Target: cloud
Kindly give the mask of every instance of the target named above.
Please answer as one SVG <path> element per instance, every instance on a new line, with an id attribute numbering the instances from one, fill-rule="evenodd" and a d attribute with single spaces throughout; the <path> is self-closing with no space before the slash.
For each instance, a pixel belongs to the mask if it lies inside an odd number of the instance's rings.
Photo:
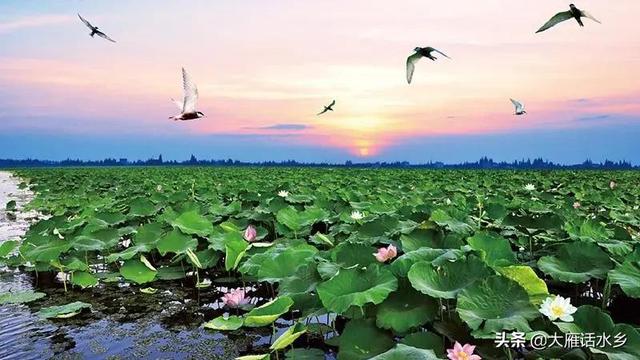
<path id="1" fill-rule="evenodd" d="M 4 34 L 28 28 L 40 27 L 67 23 L 73 21 L 73 17 L 68 15 L 36 15 L 34 16 L 24 17 L 16 20 L 4 22 L 0 22 L 0 34 Z"/>
<path id="2" fill-rule="evenodd" d="M 307 125 L 303 124 L 287 123 L 283 123 L 281 124 L 276 124 L 268 126 L 260 127 L 259 127 L 255 129 L 268 130 L 292 130 L 297 131 L 304 130 L 312 128 L 312 126 Z"/>
<path id="3" fill-rule="evenodd" d="M 582 116 L 577 118 L 578 121 L 590 121 L 603 120 L 611 118 L 611 115 L 601 114 L 603 115 L 590 115 Z"/>

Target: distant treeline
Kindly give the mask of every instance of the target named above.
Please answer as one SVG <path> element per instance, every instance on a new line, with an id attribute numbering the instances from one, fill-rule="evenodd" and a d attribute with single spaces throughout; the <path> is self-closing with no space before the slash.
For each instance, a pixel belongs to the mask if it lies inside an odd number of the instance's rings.
<path id="1" fill-rule="evenodd" d="M 570 165 L 551 162 L 540 158 L 532 160 L 519 160 L 511 162 L 497 162 L 487 157 L 483 157 L 475 162 L 467 162 L 456 164 L 446 164 L 442 162 L 429 162 L 421 164 L 413 164 L 405 161 L 401 162 L 369 162 L 365 163 L 348 161 L 341 163 L 306 163 L 293 160 L 282 161 L 246 162 L 231 159 L 223 160 L 200 160 L 191 154 L 190 160 L 178 161 L 164 161 L 161 154 L 158 158 L 131 161 L 125 158 L 116 159 L 110 158 L 102 160 L 78 160 L 70 159 L 58 161 L 31 159 L 18 160 L 8 159 L 0 159 L 0 168 L 43 167 L 107 167 L 130 166 L 234 166 L 239 167 L 254 166 L 277 167 L 337 167 L 360 168 L 413 168 L 436 169 L 530 169 L 534 170 L 551 169 L 581 169 L 624 170 L 640 169 L 640 166 L 635 166 L 626 161 L 613 161 L 607 160 L 601 163 L 596 163 L 588 159 L 582 163 Z"/>

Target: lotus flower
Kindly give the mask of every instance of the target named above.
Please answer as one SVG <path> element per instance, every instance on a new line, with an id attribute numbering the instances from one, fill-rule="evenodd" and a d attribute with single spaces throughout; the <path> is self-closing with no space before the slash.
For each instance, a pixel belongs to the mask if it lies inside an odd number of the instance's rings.
<path id="1" fill-rule="evenodd" d="M 350 215 L 351 219 L 356 220 L 360 220 L 364 218 L 364 214 L 359 211 L 353 211 Z"/>
<path id="2" fill-rule="evenodd" d="M 224 295 L 221 299 L 224 306 L 231 308 L 236 308 L 240 307 L 249 303 L 249 299 L 246 296 L 244 288 L 238 288 L 236 289 L 232 289 Z"/>
<path id="3" fill-rule="evenodd" d="M 257 233 L 256 228 L 251 225 L 249 225 L 245 230 L 243 236 L 246 241 L 251 242 L 255 241 L 257 236 Z"/>
<path id="4" fill-rule="evenodd" d="M 609 186 L 612 191 L 617 185 L 617 183 L 615 181 L 611 180 Z"/>
<path id="5" fill-rule="evenodd" d="M 121 244 L 124 248 L 128 248 L 131 244 L 131 240 L 130 239 L 126 239 L 121 242 Z"/>
<path id="6" fill-rule="evenodd" d="M 158 184 L 156 188 L 157 192 L 161 192 L 162 190 L 162 185 Z"/>
<path id="7" fill-rule="evenodd" d="M 447 349 L 447 357 L 451 360 L 481 360 L 481 356 L 473 354 L 476 346 L 468 344 L 462 345 L 458 342 L 455 342 L 453 349 Z"/>
<path id="8" fill-rule="evenodd" d="M 576 209 L 577 209 L 581 207 L 581 203 L 579 202 L 574 202 L 573 204 L 573 208 Z"/>
<path id="9" fill-rule="evenodd" d="M 526 184 L 524 188 L 527 191 L 535 191 L 536 189 L 535 185 L 534 185 L 530 183 L 528 184 Z"/>
<path id="10" fill-rule="evenodd" d="M 376 260 L 382 263 L 383 263 L 396 257 L 397 255 L 397 250 L 395 246 L 393 245 L 389 245 L 388 247 L 384 248 L 379 248 L 377 252 L 377 253 L 372 254 L 375 256 Z"/>
<path id="11" fill-rule="evenodd" d="M 546 316 L 552 321 L 559 319 L 565 322 L 572 322 L 574 319 L 572 314 L 576 312 L 577 308 L 571 305 L 569 298 L 564 298 L 560 296 L 556 296 L 555 298 L 549 297 L 545 299 L 540 308 L 539 311 Z"/>
<path id="12" fill-rule="evenodd" d="M 278 196 L 285 198 L 289 196 L 289 192 L 285 190 L 281 190 L 278 192 Z"/>

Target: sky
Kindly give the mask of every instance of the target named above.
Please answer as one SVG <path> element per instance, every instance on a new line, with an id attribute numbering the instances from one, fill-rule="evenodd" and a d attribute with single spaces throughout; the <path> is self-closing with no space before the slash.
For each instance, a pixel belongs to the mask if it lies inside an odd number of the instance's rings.
<path id="1" fill-rule="evenodd" d="M 144 159 L 162 154 L 165 159 L 187 159 L 191 154 L 208 159 L 328 161 L 407 161 L 418 163 L 430 161 L 461 162 L 488 156 L 500 161 L 539 157 L 556 162 L 573 163 L 589 160 L 626 160 L 640 165 L 640 80 L 640 23 L 635 19 L 640 3 L 636 0 L 584 0 L 576 5 L 597 17 L 602 24 L 586 19 L 583 29 L 572 19 L 538 35 L 534 32 L 556 13 L 568 9 L 569 1 L 486 0 L 482 1 L 399 0 L 392 2 L 376 0 L 272 0 L 210 1 L 206 0 L 60 1 L 3 0 L 0 4 L 0 158 L 81 159 L 121 158 Z M 179 111 L 169 99 L 181 97 L 181 66 L 187 69 L 201 93 L 197 108 L 207 116 L 194 122 L 175 122 L 167 118 Z M 405 80 L 405 61 L 416 46 L 432 46 L 452 57 L 418 62 L 411 86 Z M 80 14 L 116 40 L 117 44 L 90 35 L 75 13 Z M 509 97 L 525 102 L 527 116 L 515 116 Z M 336 111 L 316 116 L 334 98 Z"/>

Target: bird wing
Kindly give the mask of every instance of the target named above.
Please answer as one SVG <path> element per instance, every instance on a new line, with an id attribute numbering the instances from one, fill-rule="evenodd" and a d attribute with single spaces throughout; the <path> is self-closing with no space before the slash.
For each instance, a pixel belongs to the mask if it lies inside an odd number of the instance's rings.
<path id="1" fill-rule="evenodd" d="M 537 31 L 535 32 L 538 33 L 544 31 L 558 24 L 559 23 L 570 19 L 574 17 L 571 11 L 564 11 L 566 12 L 561 12 L 557 14 L 554 16 Z"/>
<path id="2" fill-rule="evenodd" d="M 334 99 L 331 104 L 329 106 L 330 108 L 334 106 L 336 103 L 336 102 Z"/>
<path id="3" fill-rule="evenodd" d="M 422 56 L 418 53 L 415 53 L 407 58 L 406 65 L 406 75 L 408 83 L 410 84 L 415 70 L 415 65 L 417 61 L 419 61 Z"/>
<path id="4" fill-rule="evenodd" d="M 78 16 L 80 19 L 85 25 L 91 29 L 95 28 L 94 27 L 90 22 L 85 19 L 78 13 Z"/>
<path id="5" fill-rule="evenodd" d="M 196 86 L 193 82 L 191 78 L 184 68 L 182 68 L 183 83 L 184 101 L 182 109 L 184 113 L 190 113 L 196 111 L 196 105 L 198 98 L 198 91 Z"/>
<path id="6" fill-rule="evenodd" d="M 516 110 L 516 112 L 522 111 L 524 108 L 523 104 L 516 100 L 512 99 L 510 99 L 514 106 L 515 106 Z"/>
<path id="7" fill-rule="evenodd" d="M 114 43 L 117 42 L 111 38 L 104 33 L 100 31 L 96 30 L 94 30 L 96 34 L 97 35 L 105 39 Z"/>
<path id="8" fill-rule="evenodd" d="M 601 24 L 601 22 L 594 17 L 594 16 L 587 12 L 583 10 L 581 10 L 581 13 L 582 17 L 585 17 L 590 19 L 596 22 Z"/>
<path id="9" fill-rule="evenodd" d="M 317 114 L 317 116 L 321 115 L 328 111 L 329 110 L 325 109 L 324 110 Z"/>
<path id="10" fill-rule="evenodd" d="M 171 99 L 171 100 L 178 108 L 182 113 L 184 110 L 184 101 L 179 101 L 172 98 Z"/>
<path id="11" fill-rule="evenodd" d="M 451 58 L 442 52 L 434 48 L 430 48 L 433 49 L 431 50 L 438 53 L 444 56 L 449 59 L 451 59 Z"/>

